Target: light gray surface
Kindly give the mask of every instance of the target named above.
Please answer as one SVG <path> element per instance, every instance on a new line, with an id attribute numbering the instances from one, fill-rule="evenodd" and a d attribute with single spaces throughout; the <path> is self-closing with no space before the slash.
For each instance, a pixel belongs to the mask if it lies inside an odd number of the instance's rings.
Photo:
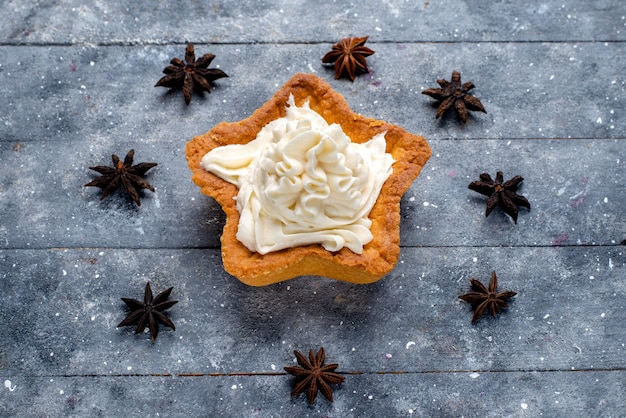
<path id="1" fill-rule="evenodd" d="M 12 325 L 2 330 L 3 341 L 10 341 L 3 354 L 3 375 L 16 390 L 2 392 L 7 414 L 16 408 L 35 413 L 48 404 L 58 414 L 68 413 L 73 403 L 77 413 L 95 413 L 106 405 L 109 417 L 128 407 L 135 417 L 160 411 L 176 414 L 216 411 L 229 415 L 243 415 L 241 396 L 263 415 L 318 414 L 306 406 L 304 398 L 288 401 L 290 379 L 280 373 L 282 366 L 292 364 L 292 350 L 325 345 L 330 361 L 339 361 L 343 373 L 361 373 L 366 376 L 347 375 L 333 406 L 318 401 L 315 407 L 338 416 L 353 415 L 380 416 L 385 410 L 401 415 L 412 409 L 422 415 L 498 416 L 502 413 L 559 415 L 596 413 L 614 416 L 621 407 L 623 388 L 624 335 L 623 331 L 626 257 L 621 247 L 499 248 L 459 248 L 404 248 L 398 268 L 383 280 L 371 286 L 358 286 L 317 278 L 303 278 L 263 288 L 250 288 L 222 273 L 218 250 L 2 250 L 0 257 L 9 272 L 3 275 L 4 302 L 1 321 Z M 175 332 L 163 328 L 154 345 L 147 334 L 133 335 L 132 329 L 115 329 L 125 312 L 118 295 L 140 298 L 144 282 L 150 280 L 156 292 L 174 285 L 172 297 L 180 300 L 170 315 L 177 325 Z M 485 280 L 490 268 L 499 271 L 501 288 L 519 291 L 507 313 L 496 320 L 485 318 L 471 327 L 469 307 L 455 296 L 467 290 L 469 276 Z M 236 378 L 213 378 L 215 374 L 243 374 Z M 42 400 L 31 407 L 25 402 L 34 396 Z M 168 380 L 150 375 L 172 375 Z"/>
<path id="2" fill-rule="evenodd" d="M 312 406 L 305 406 L 306 401 L 302 396 L 290 400 L 284 395 L 291 390 L 291 381 L 283 376 L 143 376 L 39 377 L 14 385 L 16 391 L 28 391 L 32 397 L 15 399 L 5 407 L 8 415 L 27 410 L 36 416 L 48 416 L 53 411 L 59 415 L 105 417 L 114 416 L 137 417 L 165 415 L 173 417 L 208 416 L 209 411 L 216 416 L 266 417 L 391 416 L 415 417 L 428 416 L 498 417 L 507 416 L 554 416 L 561 417 L 584 416 L 621 416 L 615 411 L 614 400 L 624 395 L 622 373 L 610 371 L 563 372 L 556 371 L 547 373 L 507 372 L 471 373 L 465 372 L 388 375 L 373 373 L 347 376 L 349 384 L 344 384 L 335 390 L 335 400 L 333 404 L 318 401 Z"/>
<path id="3" fill-rule="evenodd" d="M 194 373 L 273 372 L 272 363 L 280 370 L 295 349 L 313 344 L 325 346 L 327 353 L 347 371 L 408 372 L 471 370 L 494 371 L 595 369 L 621 368 L 624 357 L 623 314 L 626 307 L 624 278 L 626 259 L 622 248 L 591 247 L 531 248 L 404 248 L 397 268 L 383 280 L 365 287 L 318 278 L 304 277 L 262 288 L 248 287 L 223 273 L 218 250 L 2 250 L 3 265 L 8 267 L 2 290 L 6 300 L 2 318 L 12 325 L 4 335 L 21 349 L 8 351 L 5 368 L 9 373 L 32 375 L 40 374 L 115 375 L 131 373 Z M 180 301 L 169 314 L 177 325 L 176 332 L 163 328 L 155 344 L 149 344 L 149 334 L 134 336 L 132 328 L 116 329 L 125 311 L 119 296 L 142 298 L 144 282 L 150 281 L 155 292 L 175 286 L 171 297 Z M 518 291 L 507 314 L 496 320 L 487 318 L 470 327 L 471 309 L 456 297 L 468 290 L 470 276 L 486 282 L 492 270 L 497 270 L 501 288 Z M 585 289 L 584 297 L 575 289 Z"/>
<path id="4" fill-rule="evenodd" d="M 0 416 L 418 416 L 624 416 L 626 368 L 626 246 L 626 200 L 625 57 L 626 5 L 622 2 L 409 2 L 390 0 L 358 2 L 260 2 L 0 1 L 5 16 L 0 29 L 0 241 Z M 312 72 L 328 81 L 360 113 L 397 124 L 428 139 L 434 155 L 402 200 L 401 257 L 396 270 L 374 285 L 358 286 L 310 276 L 262 288 L 247 287 L 223 272 L 218 239 L 224 220 L 221 209 L 192 183 L 184 156 L 185 142 L 223 120 L 235 121 L 248 116 L 296 72 Z M 217 81 L 211 94 L 195 95 L 187 108 L 181 93 L 153 87 L 170 58 L 183 56 L 186 41 L 195 41 L 197 54 L 215 53 L 214 64 L 231 76 Z M 294 363 L 293 350 L 307 351 L 324 345 L 329 362 L 338 362 L 347 380 L 336 387 L 333 405 L 321 397 L 309 407 L 304 396 L 289 399 L 292 381 L 281 368 Z M 98 189 L 81 187 L 97 175 L 88 166 L 109 164 L 112 152 L 122 157 L 134 147 L 137 161 L 159 162 L 146 176 L 157 192 L 144 192 L 140 209 L 120 192 L 100 203 Z M 157 292 L 174 285 L 172 297 L 180 301 L 169 311 L 177 331 L 163 328 L 154 344 L 147 335 L 115 327 L 127 313 L 120 297 L 141 298 L 147 280 Z M 436 122 L 433 100 L 420 92 L 458 69 L 464 81 L 473 81 L 488 113 L 472 114 L 464 127 L 453 116 Z M 531 211 L 521 208 L 517 226 L 499 210 L 484 218 L 485 198 L 466 188 L 484 170 L 494 176 L 497 170 L 525 177 L 519 192 L 531 201 Z M 320 65 L 320 57 L 341 37 L 370 35 L 370 73 L 352 82 L 333 79 L 333 71 Z M 486 282 L 495 269 L 502 288 L 519 292 L 499 319 L 484 318 L 471 326 L 471 309 L 456 297 L 468 290 L 470 276 Z"/>
<path id="5" fill-rule="evenodd" d="M 172 57 L 184 57 L 184 45 L 106 46 L 87 45 L 38 47 L 28 46 L 0 46 L 2 108 L 0 131 L 2 141 L 77 141 L 98 153 L 107 152 L 109 147 L 122 141 L 183 144 L 193 136 L 207 131 L 220 121 L 235 121 L 248 116 L 297 72 L 311 72 L 325 79 L 345 97 L 355 111 L 400 125 L 429 139 L 484 139 L 575 138 L 588 139 L 623 138 L 626 110 L 624 102 L 626 83 L 622 74 L 626 61 L 622 42 L 562 43 L 504 43 L 498 42 L 449 44 L 431 43 L 405 44 L 372 42 L 370 46 L 377 52 L 367 59 L 371 73 L 357 78 L 353 84 L 345 79 L 333 80 L 333 69 L 322 66 L 321 58 L 333 44 L 196 45 L 197 55 L 210 52 L 217 56 L 211 64 L 225 71 L 230 77 L 217 80 L 211 94 L 193 95 L 191 105 L 186 107 L 180 91 L 170 93 L 164 88 L 152 88 Z M 450 79 L 452 70 L 460 70 L 463 82 L 472 81 L 476 86 L 473 93 L 482 100 L 488 113 L 472 114 L 466 126 L 461 126 L 454 117 L 435 121 L 434 100 L 420 93 L 424 89 L 437 86 L 436 79 Z"/>
<path id="6" fill-rule="evenodd" d="M 200 43 L 289 43 L 334 42 L 339 38 L 364 32 L 373 38 L 391 42 L 562 41 L 574 40 L 593 41 L 626 40 L 626 6 L 618 1 L 601 0 L 590 3 L 582 1 L 527 1 L 522 3 L 512 0 L 493 2 L 381 0 L 355 1 L 321 0 L 312 4 L 304 0 L 254 1 L 203 1 L 193 0 L 153 2 L 136 2 L 124 0 L 83 2 L 78 0 L 43 0 L 33 3 L 16 0 L 3 0 L 3 9 L 9 14 L 0 34 L 5 42 L 14 44 L 41 43 L 154 44 L 178 43 L 189 40 Z"/>

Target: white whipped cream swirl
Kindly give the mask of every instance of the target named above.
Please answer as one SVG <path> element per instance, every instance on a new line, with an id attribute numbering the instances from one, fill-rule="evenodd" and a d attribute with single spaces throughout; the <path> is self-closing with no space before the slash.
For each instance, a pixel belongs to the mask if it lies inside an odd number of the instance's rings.
<path id="1" fill-rule="evenodd" d="M 372 240 L 371 223 L 368 217 L 384 183 L 392 171 L 393 157 L 386 151 L 385 133 L 378 134 L 364 144 L 353 143 L 338 124 L 329 124 L 306 103 L 301 107 L 296 106 L 291 95 L 286 110 L 286 116 L 272 121 L 259 132 L 255 140 L 243 145 L 228 145 L 215 148 L 204 156 L 201 162 L 202 167 L 238 187 L 237 208 L 240 214 L 237 237 L 249 250 L 263 254 L 281 249 L 318 243 L 329 251 L 337 251 L 345 247 L 358 254 L 362 253 L 364 245 Z"/>

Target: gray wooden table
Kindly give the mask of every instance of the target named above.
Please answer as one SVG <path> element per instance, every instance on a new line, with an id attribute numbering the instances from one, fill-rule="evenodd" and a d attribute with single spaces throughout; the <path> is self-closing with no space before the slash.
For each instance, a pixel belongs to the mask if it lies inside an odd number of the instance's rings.
<path id="1" fill-rule="evenodd" d="M 626 417 L 626 3 L 618 0 L 497 2 L 433 1 L 168 1 L 163 2 L 50 0 L 34 2 L 2 0 L 0 11 L 0 309 L 0 416 L 386 416 Z M 185 142 L 221 122 L 245 119 L 296 72 L 314 73 L 328 81 L 359 113 L 399 125 L 428 139 L 434 154 L 402 201 L 401 256 L 396 269 L 374 285 L 360 286 L 307 276 L 263 288 L 247 287 L 223 271 L 218 238 L 225 218 L 219 207 L 192 183 L 184 154 Z M 195 94 L 187 107 L 180 92 L 152 88 L 171 58 L 183 56 L 186 42 L 195 42 L 197 54 L 216 53 L 213 65 L 228 73 L 210 94 Z M 145 176 L 157 189 L 143 194 L 139 209 L 122 192 L 99 202 L 99 189 L 82 187 L 95 176 L 87 167 L 110 164 L 111 153 L 122 156 L 133 147 L 137 161 L 156 161 L 159 165 Z M 320 397 L 309 407 L 304 396 L 289 397 L 293 381 L 282 369 L 294 363 L 293 351 L 322 347 L 347 380 L 335 387 L 333 404 Z M 141 298 L 148 280 L 157 292 L 173 285 L 175 331 L 163 328 L 154 344 L 147 333 L 135 335 L 132 328 L 115 328 L 128 312 L 119 297 Z M 420 93 L 456 70 L 473 83 L 488 113 L 472 114 L 466 126 L 451 117 L 436 121 L 433 100 Z M 525 177 L 519 192 L 531 201 L 532 211 L 521 209 L 517 226 L 498 209 L 485 219 L 485 198 L 466 188 L 481 172 Z M 372 72 L 354 81 L 336 80 L 319 59 L 342 37 L 367 35 L 375 54 L 367 59 Z M 456 297 L 469 290 L 470 276 L 485 281 L 497 270 L 501 287 L 519 292 L 506 312 L 495 320 L 487 317 L 471 325 L 471 308 Z"/>

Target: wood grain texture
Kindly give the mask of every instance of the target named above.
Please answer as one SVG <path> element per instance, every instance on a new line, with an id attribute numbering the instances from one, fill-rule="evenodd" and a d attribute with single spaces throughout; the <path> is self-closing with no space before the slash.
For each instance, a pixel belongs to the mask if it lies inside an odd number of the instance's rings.
<path id="1" fill-rule="evenodd" d="M 626 7 L 623 1 L 415 2 L 397 1 L 201 1 L 159 2 L 51 0 L 32 2 L 0 0 L 3 16 L 0 33 L 0 333 L 0 416 L 385 416 L 614 416 L 623 416 L 626 373 L 626 246 L 626 90 Z M 360 286 L 310 276 L 260 289 L 246 286 L 224 272 L 218 239 L 225 221 L 221 209 L 193 185 L 183 152 L 187 141 L 220 123 L 245 119 L 297 72 L 315 73 L 343 95 L 352 109 L 367 117 L 382 120 L 427 138 L 434 154 L 401 201 L 401 250 L 399 266 L 376 284 Z M 112 152 L 122 156 L 134 147 L 137 161 L 159 162 L 147 175 L 157 192 L 144 192 L 140 209 L 121 193 L 99 202 L 99 191 L 82 186 L 93 178 L 88 166 L 109 164 Z M 336 387 L 333 405 L 320 398 L 310 407 L 303 397 L 289 398 L 292 381 L 281 368 L 294 362 L 293 351 L 322 347 L 347 380 Z M 153 88 L 171 57 L 183 57 L 186 42 L 195 42 L 197 54 L 215 53 L 213 64 L 230 76 L 216 81 L 212 94 L 195 94 L 187 107 L 180 92 Z M 147 335 L 115 327 L 127 314 L 120 297 L 141 298 L 146 280 L 158 291 L 174 285 L 172 297 L 181 301 L 169 312 L 177 330 L 162 329 L 153 345 Z M 485 219 L 485 198 L 466 188 L 481 172 L 525 177 L 519 192 L 530 200 L 531 211 L 521 209 L 517 226 L 497 209 Z M 451 116 L 436 121 L 434 101 L 420 93 L 457 69 L 489 113 L 472 114 L 464 126 Z M 333 69 L 322 66 L 321 57 L 342 37 L 367 35 L 375 54 L 367 59 L 371 72 L 353 81 L 334 80 Z M 456 297 L 468 290 L 470 276 L 485 282 L 496 269 L 501 288 L 519 292 L 498 319 L 484 317 L 471 326 L 471 308 Z"/>

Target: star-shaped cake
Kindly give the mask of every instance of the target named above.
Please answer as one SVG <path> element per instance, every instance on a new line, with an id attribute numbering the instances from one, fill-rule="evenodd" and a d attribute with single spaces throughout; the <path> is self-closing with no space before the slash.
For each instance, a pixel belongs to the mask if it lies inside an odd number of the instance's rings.
<path id="1" fill-rule="evenodd" d="M 226 221 L 221 238 L 222 256 L 225 270 L 245 283 L 254 286 L 263 286 L 301 276 L 316 275 L 359 284 L 372 283 L 389 273 L 397 262 L 400 250 L 400 201 L 432 153 L 425 139 L 386 122 L 361 116 L 350 109 L 343 96 L 335 91 L 323 80 L 311 74 L 296 74 L 248 118 L 232 123 L 222 122 L 206 133 L 195 137 L 187 144 L 186 153 L 193 180 L 205 195 L 211 196 L 220 204 L 226 215 Z M 372 159 L 388 156 L 386 173 L 374 174 L 381 189 L 367 214 L 347 227 L 346 239 L 339 235 L 323 233 L 331 242 L 308 243 L 307 238 L 318 229 L 313 222 L 317 218 L 327 221 L 342 210 L 349 212 L 354 203 L 347 198 L 337 206 L 322 208 L 333 198 L 324 199 L 324 184 L 317 181 L 318 177 L 344 188 L 345 182 L 332 180 L 339 173 L 351 173 L 364 162 L 356 158 L 350 143 L 367 146 Z M 268 250 L 256 249 L 238 234 L 249 230 L 262 235 L 269 224 L 282 232 L 270 231 L 264 242 L 272 244 L 273 237 L 302 237 L 304 244 L 292 246 L 277 245 Z M 316 142 L 315 150 L 297 151 L 300 144 L 314 142 L 317 135 L 297 135 L 311 123 L 322 124 L 332 137 L 347 138 L 347 144 L 326 139 Z M 244 170 L 239 164 L 266 153 L 271 149 L 271 158 L 265 158 L 258 166 L 269 171 L 260 173 L 258 168 Z M 361 245 L 340 246 L 343 241 L 350 241 L 353 230 L 362 230 L 363 225 L 370 226 Z M 290 200 L 275 191 L 286 184 L 293 189 L 306 190 L 305 197 Z M 368 189 L 356 172 L 349 183 L 361 188 L 356 192 L 346 191 L 345 196 L 360 198 L 362 190 Z M 313 122 L 285 121 L 295 113 L 305 113 L 314 111 Z M 280 212 L 268 222 L 250 225 L 256 218 Z M 310 220 L 295 233 L 293 222 L 299 223 L 298 214 Z M 272 142 L 282 131 L 286 140 L 276 144 Z M 307 160 L 300 164 L 292 162 L 294 154 Z M 264 195 L 246 207 L 247 202 L 258 194 Z M 305 177 L 309 183 L 299 187 L 294 178 L 299 182 Z M 245 180 L 261 182 L 245 188 Z M 217 164 L 224 168 L 216 171 L 206 169 Z M 259 202 L 271 202 L 272 208 L 264 208 Z M 311 213 L 311 208 L 322 207 L 320 214 Z M 318 171 L 330 164 L 331 168 L 325 173 Z M 292 138 L 299 144 L 284 143 Z M 346 168 L 334 166 L 345 161 Z M 376 141 L 380 149 L 370 145 Z M 389 176 L 383 181 L 379 180 L 382 175 Z M 263 144 L 252 146 L 254 140 Z M 341 201 L 341 193 L 335 193 Z"/>

